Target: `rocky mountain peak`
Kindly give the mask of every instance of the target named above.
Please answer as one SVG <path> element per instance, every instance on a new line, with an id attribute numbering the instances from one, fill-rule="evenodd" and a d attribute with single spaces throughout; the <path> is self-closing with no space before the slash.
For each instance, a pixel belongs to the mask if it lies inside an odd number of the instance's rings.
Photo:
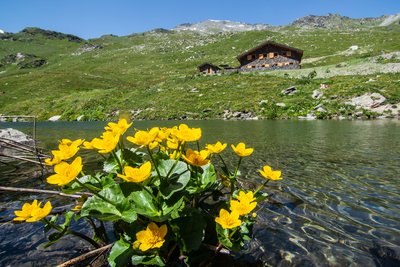
<path id="1" fill-rule="evenodd" d="M 180 24 L 172 30 L 179 31 L 193 31 L 205 33 L 230 32 L 237 32 L 257 30 L 261 30 L 270 29 L 274 27 L 267 24 L 251 24 L 226 20 L 207 20 L 202 22 L 194 23 L 188 23 Z"/>
<path id="2" fill-rule="evenodd" d="M 300 18 L 296 20 L 290 25 L 303 28 L 326 28 L 330 29 L 337 28 L 353 28 L 363 26 L 375 26 L 379 24 L 383 17 L 377 18 L 367 18 L 355 19 L 344 16 L 337 14 L 328 13 L 327 15 L 311 15 Z"/>

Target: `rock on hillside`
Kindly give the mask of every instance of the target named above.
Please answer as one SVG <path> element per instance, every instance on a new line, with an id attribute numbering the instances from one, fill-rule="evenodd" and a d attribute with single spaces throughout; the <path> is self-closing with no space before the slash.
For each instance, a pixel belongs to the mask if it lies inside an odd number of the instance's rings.
<path id="1" fill-rule="evenodd" d="M 290 25 L 303 28 L 326 28 L 330 29 L 335 28 L 351 28 L 363 26 L 371 26 L 378 25 L 383 19 L 383 17 L 377 18 L 367 18 L 355 19 L 344 16 L 329 13 L 328 15 L 319 16 L 315 15 L 311 15 L 300 18 L 296 20 Z"/>
<path id="2" fill-rule="evenodd" d="M 19 69 L 25 69 L 41 67 L 43 65 L 47 63 L 48 62 L 44 59 L 32 54 L 18 53 L 14 54 L 10 54 L 5 56 L 1 59 L 0 60 L 0 68 L 5 67 L 12 64 L 16 64 L 17 65 Z"/>
<path id="3" fill-rule="evenodd" d="M 192 23 L 187 23 L 179 25 L 172 30 L 179 31 L 194 31 L 204 33 L 230 32 L 238 32 L 258 30 L 272 29 L 276 27 L 266 24 L 250 24 L 225 20 L 208 20 L 200 22 L 191 24 Z"/>
<path id="4" fill-rule="evenodd" d="M 28 28 L 23 29 L 20 33 L 33 36 L 37 35 L 41 35 L 47 37 L 45 38 L 54 39 L 60 39 L 60 40 L 64 39 L 68 39 L 68 41 L 80 43 L 85 41 L 83 39 L 77 36 L 71 34 L 67 34 L 59 32 L 48 30 L 46 30 L 34 27 L 26 27 Z"/>
<path id="5" fill-rule="evenodd" d="M 381 22 L 379 26 L 388 26 L 394 24 L 400 24 L 400 13 L 393 15 L 384 16 L 384 20 Z"/>

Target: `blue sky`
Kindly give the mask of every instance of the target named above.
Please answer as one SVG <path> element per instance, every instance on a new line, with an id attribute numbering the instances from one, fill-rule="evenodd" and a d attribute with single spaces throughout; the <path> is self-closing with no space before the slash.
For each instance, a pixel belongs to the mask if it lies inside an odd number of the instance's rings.
<path id="1" fill-rule="evenodd" d="M 311 14 L 318 15 L 324 15 L 328 13 L 336 13 L 354 18 L 369 17 L 375 17 L 386 14 L 400 13 L 400 0 L 287 0 L 283 1 L 255 0 L 199 0 L 195 1 L 183 0 L 147 0 L 143 1 L 127 0 L 6 0 L 0 0 L 0 29 L 10 32 L 17 32 L 28 26 L 33 26 L 77 35 L 86 38 L 98 37 L 105 34 L 125 35 L 136 32 L 141 32 L 157 28 L 172 28 L 179 24 L 189 22 L 196 22 L 209 19 L 224 19 L 252 23 L 266 23 L 274 25 L 288 24 L 297 18 Z"/>

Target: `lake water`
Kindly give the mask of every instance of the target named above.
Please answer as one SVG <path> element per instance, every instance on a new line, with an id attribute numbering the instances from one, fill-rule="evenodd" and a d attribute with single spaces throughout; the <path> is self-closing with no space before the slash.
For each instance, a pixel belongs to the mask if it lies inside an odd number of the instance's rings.
<path id="1" fill-rule="evenodd" d="M 284 180 L 270 185 L 266 190 L 271 194 L 269 200 L 259 205 L 258 222 L 254 230 L 254 239 L 244 251 L 242 258 L 247 261 L 257 261 L 273 266 L 400 266 L 400 121 L 376 121 L 210 121 L 185 121 L 190 126 L 203 128 L 203 143 L 210 143 L 219 140 L 229 143 L 245 142 L 249 146 L 255 148 L 254 156 L 244 159 L 242 171 L 244 184 L 251 188 L 263 181 L 256 172 L 264 165 L 268 164 L 283 171 Z M 84 244 L 71 239 L 45 249 L 40 246 L 46 240 L 41 224 L 12 224 L 13 210 L 20 208 L 22 202 L 38 197 L 29 194 L 0 192 L 0 266 L 51 266 L 76 256 L 86 249 Z M 41 146 L 50 149 L 56 147 L 57 140 L 63 138 L 92 138 L 99 135 L 106 122 L 58 122 L 54 123 L 38 123 L 37 137 Z M 24 175 L 24 165 L 15 171 L 0 165 L 3 170 L 0 174 L 0 185 L 11 186 L 51 188 L 39 179 Z M 154 126 L 174 126 L 180 122 L 160 121 L 134 122 L 134 127 L 142 129 Z M 29 133 L 32 127 L 31 123 L 1 123 L 0 128 L 13 127 Z M 63 205 L 65 198 L 51 198 L 56 204 Z"/>

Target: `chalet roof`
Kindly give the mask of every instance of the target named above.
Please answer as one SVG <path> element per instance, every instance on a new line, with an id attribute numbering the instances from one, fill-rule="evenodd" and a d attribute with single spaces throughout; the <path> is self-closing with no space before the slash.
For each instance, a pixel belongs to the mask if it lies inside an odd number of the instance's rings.
<path id="1" fill-rule="evenodd" d="M 301 55 L 303 54 L 303 50 L 292 47 L 282 44 L 277 43 L 273 41 L 267 40 L 259 45 L 251 49 L 250 49 L 243 53 L 237 56 L 238 61 L 239 60 L 244 57 L 245 57 L 255 51 L 267 45 L 271 45 L 279 47 L 293 51 L 295 51 Z"/>
<path id="2" fill-rule="evenodd" d="M 203 67 L 208 65 L 217 69 L 221 69 L 219 67 L 215 65 L 208 62 L 206 62 L 198 66 L 199 69 Z"/>

